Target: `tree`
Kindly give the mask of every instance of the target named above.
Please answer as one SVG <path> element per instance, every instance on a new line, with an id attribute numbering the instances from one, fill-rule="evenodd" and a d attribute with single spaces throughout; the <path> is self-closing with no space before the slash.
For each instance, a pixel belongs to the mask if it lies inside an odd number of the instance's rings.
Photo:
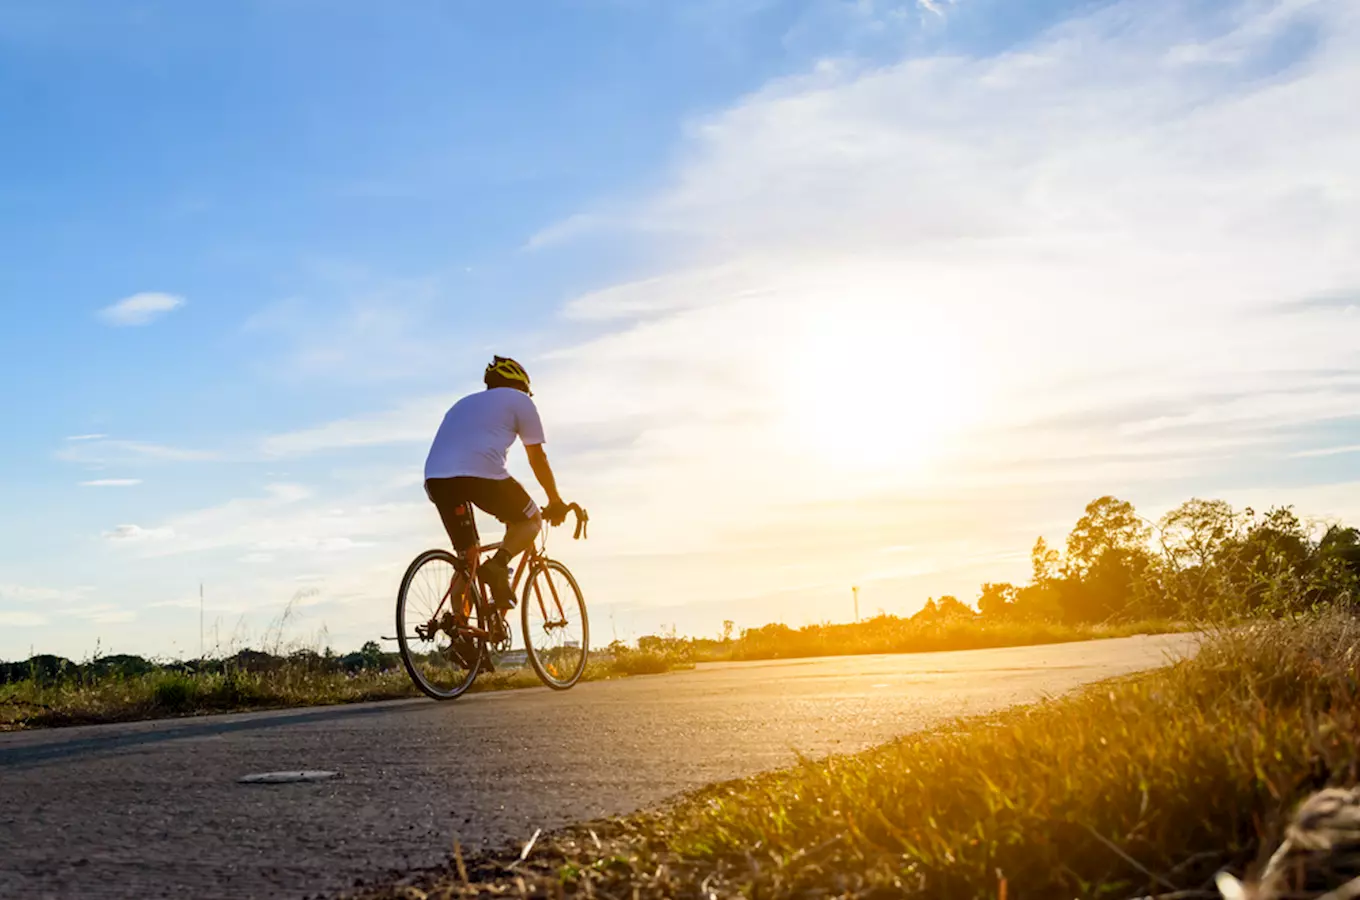
<path id="1" fill-rule="evenodd" d="M 1055 579 L 1045 581 L 1028 585 L 1017 590 L 1012 606 L 1007 612 L 1015 618 L 1027 621 L 1055 621 L 1061 617 L 1063 611 L 1059 601 L 1059 586 L 1063 583 Z"/>
<path id="2" fill-rule="evenodd" d="M 1131 503 L 1106 495 L 1090 502 L 1069 535 L 1067 543 L 1067 566 L 1072 573 L 1079 576 L 1085 573 L 1108 551 L 1145 551 L 1150 529 L 1136 513 Z"/>
<path id="3" fill-rule="evenodd" d="M 1142 588 L 1144 576 L 1154 557 L 1142 547 L 1108 547 L 1102 550 L 1081 576 L 1071 575 L 1058 584 L 1059 602 L 1066 620 L 1076 622 L 1099 622 L 1122 619 L 1135 619 L 1152 612 L 1150 598 Z"/>
<path id="4" fill-rule="evenodd" d="M 1033 584 L 1039 585 L 1056 580 L 1060 573 L 1060 557 L 1058 552 L 1049 548 L 1044 538 L 1040 536 L 1036 540 L 1031 553 Z"/>
<path id="5" fill-rule="evenodd" d="M 981 592 L 976 604 L 978 611 L 982 616 L 993 619 L 1004 617 L 1012 611 L 1018 589 L 1010 583 L 1001 583 L 984 583 L 981 587 Z"/>
<path id="6" fill-rule="evenodd" d="M 937 610 L 940 618 L 972 618 L 977 615 L 976 611 L 952 595 L 943 595 L 937 602 Z"/>
<path id="7" fill-rule="evenodd" d="M 1244 518 L 1224 501 L 1193 498 L 1164 515 L 1159 523 L 1165 566 L 1161 574 L 1165 607 L 1174 614 L 1204 615 L 1236 604 L 1235 588 L 1230 578 L 1235 548 L 1240 545 Z"/>
<path id="8" fill-rule="evenodd" d="M 1351 603 L 1360 584 L 1360 531 L 1352 527 L 1332 525 L 1325 532 L 1316 549 L 1310 585 L 1327 601 Z"/>
<path id="9" fill-rule="evenodd" d="M 951 595 L 945 595 L 937 599 L 929 598 L 923 608 L 911 617 L 912 621 L 933 622 L 944 620 L 975 617 L 977 613 L 969 606 Z"/>
<path id="10" fill-rule="evenodd" d="M 1239 535 L 1241 518 L 1226 501 L 1192 498 L 1166 514 L 1159 522 L 1164 550 L 1173 563 L 1179 567 L 1194 566 L 1205 569 L 1219 560 L 1231 540 Z"/>
<path id="11" fill-rule="evenodd" d="M 365 669 L 374 670 L 381 669 L 383 661 L 382 656 L 382 651 L 380 645 L 375 641 L 370 640 L 363 644 L 359 652 Z"/>
<path id="12" fill-rule="evenodd" d="M 1260 517 L 1251 509 L 1246 510 L 1243 520 L 1246 526 L 1244 533 L 1227 543 L 1228 576 L 1233 588 L 1237 612 L 1265 611 L 1278 614 L 1305 608 L 1315 602 L 1317 592 L 1310 589 L 1310 578 L 1315 564 L 1314 547 L 1302 522 L 1290 507 L 1273 507 Z"/>

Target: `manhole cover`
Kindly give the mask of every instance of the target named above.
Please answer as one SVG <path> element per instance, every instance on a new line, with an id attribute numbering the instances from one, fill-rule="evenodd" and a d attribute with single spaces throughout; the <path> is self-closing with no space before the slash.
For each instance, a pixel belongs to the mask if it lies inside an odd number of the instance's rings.
<path id="1" fill-rule="evenodd" d="M 332 771 L 316 770 L 305 770 L 301 771 L 285 771 L 249 774 L 238 779 L 238 783 L 249 784 L 278 784 L 322 781 L 337 777 L 338 773 Z"/>

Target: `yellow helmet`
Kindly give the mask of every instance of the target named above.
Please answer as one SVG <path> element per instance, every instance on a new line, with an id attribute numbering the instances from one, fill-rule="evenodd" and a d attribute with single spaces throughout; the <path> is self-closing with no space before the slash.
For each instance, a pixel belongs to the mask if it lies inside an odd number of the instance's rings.
<path id="1" fill-rule="evenodd" d="M 492 387 L 494 382 L 511 382 L 511 384 L 496 384 L 493 386 L 505 386 L 516 387 L 521 383 L 524 391 L 532 396 L 529 377 L 522 365 L 510 358 L 495 356 L 485 370 L 484 381 L 488 387 Z"/>

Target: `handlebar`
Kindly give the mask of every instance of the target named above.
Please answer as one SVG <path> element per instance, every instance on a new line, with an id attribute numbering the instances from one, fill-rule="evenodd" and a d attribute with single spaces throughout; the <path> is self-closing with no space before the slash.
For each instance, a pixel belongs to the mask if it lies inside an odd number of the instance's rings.
<path id="1" fill-rule="evenodd" d="M 578 503 L 572 503 L 553 511 L 562 513 L 557 522 L 548 521 L 555 526 L 564 523 L 568 513 L 574 513 L 576 518 L 575 528 L 573 538 L 577 540 L 587 537 L 587 529 L 589 518 L 588 513 Z M 548 518 L 546 509 L 544 518 Z"/>

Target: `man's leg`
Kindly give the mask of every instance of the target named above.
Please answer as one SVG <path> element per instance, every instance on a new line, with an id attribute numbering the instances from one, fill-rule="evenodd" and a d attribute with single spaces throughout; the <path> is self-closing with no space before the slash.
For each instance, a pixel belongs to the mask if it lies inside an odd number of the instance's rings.
<path id="1" fill-rule="evenodd" d="M 430 479 L 425 482 L 426 495 L 435 505 L 455 552 L 462 553 L 477 545 L 478 539 L 475 521 L 471 513 L 471 504 L 463 495 L 459 479 Z M 465 623 L 468 615 L 465 579 L 460 571 L 456 571 L 450 588 L 453 614 Z"/>
<path id="2" fill-rule="evenodd" d="M 513 607 L 514 598 L 510 583 L 510 564 L 516 556 L 531 547 L 541 529 L 542 518 L 538 507 L 519 483 L 512 479 L 487 482 L 483 485 L 485 496 L 476 497 L 477 504 L 506 524 L 507 530 L 502 545 L 491 558 L 482 564 L 481 571 L 491 589 L 497 606 L 503 611 Z"/>
<path id="3" fill-rule="evenodd" d="M 435 506 L 448 535 L 454 551 L 461 553 L 476 545 L 478 538 L 475 522 L 472 516 L 469 498 L 464 495 L 464 479 L 430 479 L 425 482 L 426 493 Z"/>
<path id="4" fill-rule="evenodd" d="M 531 547 L 541 529 L 541 515 L 537 513 L 530 518 L 520 521 L 507 523 L 507 531 L 501 546 L 482 566 L 481 571 L 490 587 L 497 607 L 503 612 L 513 607 L 514 597 L 510 582 L 510 567 L 515 557 Z"/>
<path id="5" fill-rule="evenodd" d="M 520 522 L 515 522 L 508 524 L 502 547 L 496 555 L 504 553 L 507 564 L 522 552 L 530 548 L 541 531 L 542 520 L 541 513 L 536 512 L 531 518 Z"/>

